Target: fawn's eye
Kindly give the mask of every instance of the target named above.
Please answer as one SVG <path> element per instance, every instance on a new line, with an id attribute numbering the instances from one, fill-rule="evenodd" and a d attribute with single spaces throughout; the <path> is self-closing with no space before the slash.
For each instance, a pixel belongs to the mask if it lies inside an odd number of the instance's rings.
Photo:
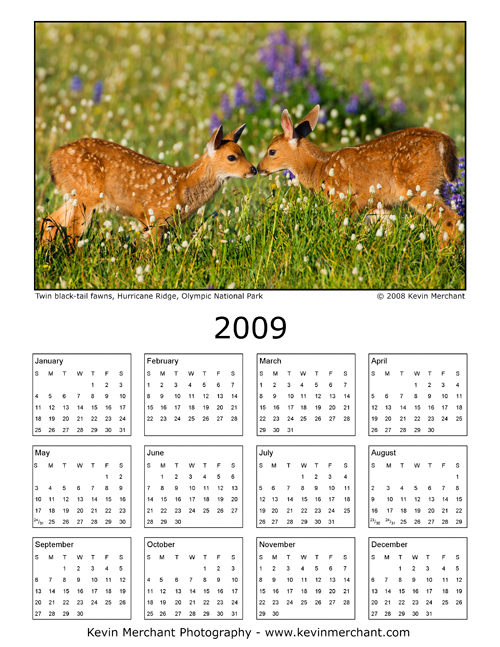
<path id="1" fill-rule="evenodd" d="M 236 160 L 236 156 L 233 155 L 229 155 L 227 158 L 228 160 L 232 162 Z"/>
<path id="2" fill-rule="evenodd" d="M 271 148 L 268 152 L 268 153 L 270 156 L 274 156 L 276 152 L 276 150 L 272 149 Z"/>

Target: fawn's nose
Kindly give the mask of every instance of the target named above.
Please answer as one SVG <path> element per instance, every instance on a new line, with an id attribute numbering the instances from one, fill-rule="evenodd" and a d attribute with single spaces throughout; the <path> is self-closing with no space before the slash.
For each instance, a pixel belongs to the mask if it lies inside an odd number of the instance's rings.
<path id="1" fill-rule="evenodd" d="M 250 169 L 250 172 L 254 175 L 258 174 L 257 173 L 257 171 L 256 167 L 252 165 Z"/>

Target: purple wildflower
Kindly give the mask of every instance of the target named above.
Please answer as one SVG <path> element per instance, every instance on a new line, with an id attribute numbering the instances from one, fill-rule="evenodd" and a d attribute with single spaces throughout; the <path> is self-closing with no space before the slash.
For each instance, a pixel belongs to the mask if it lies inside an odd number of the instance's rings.
<path id="1" fill-rule="evenodd" d="M 95 83 L 93 91 L 93 100 L 96 104 L 100 103 L 103 89 L 103 82 L 99 80 Z"/>
<path id="2" fill-rule="evenodd" d="M 268 37 L 269 44 L 280 45 L 284 45 L 288 44 L 289 40 L 285 28 L 277 31 L 271 32 Z"/>
<path id="3" fill-rule="evenodd" d="M 285 170 L 283 173 L 283 177 L 284 175 L 287 179 L 292 180 L 296 177 L 295 176 L 290 170 Z"/>
<path id="4" fill-rule="evenodd" d="M 266 99 L 266 92 L 264 87 L 257 79 L 254 84 L 254 99 L 256 103 L 261 103 L 265 101 Z"/>
<path id="5" fill-rule="evenodd" d="M 228 96 L 225 92 L 221 98 L 220 104 L 220 108 L 222 112 L 225 119 L 227 119 L 231 116 L 232 110 L 231 104 Z"/>
<path id="6" fill-rule="evenodd" d="M 314 105 L 320 103 L 320 97 L 318 92 L 314 86 L 310 85 L 308 87 L 308 102 Z"/>
<path id="7" fill-rule="evenodd" d="M 83 83 L 80 77 L 76 75 L 74 75 L 71 79 L 71 90 L 74 92 L 81 92 L 83 88 Z"/>
<path id="8" fill-rule="evenodd" d="M 347 114 L 358 114 L 359 112 L 359 96 L 356 94 L 352 94 L 349 98 L 347 103 L 345 107 L 345 110 Z"/>
<path id="9" fill-rule="evenodd" d="M 325 80 L 325 76 L 323 68 L 319 59 L 317 58 L 315 61 L 315 73 L 317 78 L 321 81 Z"/>
<path id="10" fill-rule="evenodd" d="M 286 91 L 287 87 L 286 78 L 283 70 L 280 69 L 275 71 L 273 75 L 274 87 L 274 91 L 280 94 Z"/>
<path id="11" fill-rule="evenodd" d="M 403 100 L 398 97 L 392 102 L 392 103 L 390 107 L 391 110 L 398 113 L 403 114 L 406 112 L 406 107 L 403 101 Z"/>
<path id="12" fill-rule="evenodd" d="M 454 208 L 457 214 L 461 217 L 465 217 L 465 185 L 463 179 L 465 179 L 465 158 L 461 157 L 459 160 L 458 170 L 459 168 L 459 174 L 456 180 L 452 182 L 445 182 L 442 191 L 442 193 L 445 203 L 451 206 L 452 201 L 454 204 Z"/>
<path id="13" fill-rule="evenodd" d="M 236 85 L 234 101 L 234 107 L 237 108 L 249 105 L 249 100 L 247 94 L 239 81 Z"/>
<path id="14" fill-rule="evenodd" d="M 366 80 L 362 82 L 362 98 L 364 102 L 369 104 L 373 101 L 374 97 L 373 93 L 371 89 L 371 85 L 370 81 Z"/>
<path id="15" fill-rule="evenodd" d="M 210 129 L 210 133 L 212 133 L 217 129 L 218 129 L 221 124 L 221 120 L 215 112 L 211 114 L 209 128 Z"/>

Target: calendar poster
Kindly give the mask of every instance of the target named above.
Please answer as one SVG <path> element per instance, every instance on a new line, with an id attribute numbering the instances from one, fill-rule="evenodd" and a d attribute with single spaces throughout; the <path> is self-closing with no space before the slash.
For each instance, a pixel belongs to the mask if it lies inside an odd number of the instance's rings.
<path id="1" fill-rule="evenodd" d="M 326 2 L 315 6 L 152 6 L 117 11 L 102 3 L 63 8 L 50 0 L 43 17 L 29 7 L 11 7 L 5 14 L 4 148 L 5 170 L 2 322 L 2 496 L 1 571 L 2 644 L 59 647 L 101 644 L 192 646 L 206 643 L 282 647 L 316 641 L 316 645 L 496 645 L 499 593 L 500 356 L 496 261 L 495 130 L 495 21 L 462 5 L 443 7 L 426 2 L 412 13 L 362 2 L 357 13 Z M 472 167 L 465 220 L 466 126 Z M 34 151 L 35 190 L 29 189 Z"/>

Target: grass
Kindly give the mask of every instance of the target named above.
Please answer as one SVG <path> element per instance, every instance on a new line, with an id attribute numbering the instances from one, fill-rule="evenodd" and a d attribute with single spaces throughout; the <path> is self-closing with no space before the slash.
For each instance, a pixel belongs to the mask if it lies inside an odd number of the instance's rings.
<path id="1" fill-rule="evenodd" d="M 48 177 L 48 159 L 53 148 L 86 135 L 115 140 L 156 159 L 185 165 L 201 153 L 211 134 L 211 121 L 223 122 L 226 131 L 246 122 L 247 128 L 239 142 L 256 165 L 272 136 L 279 132 L 279 115 L 285 106 L 299 114 L 301 104 L 307 112 L 311 91 L 318 91 L 326 117 L 313 134 L 315 143 L 329 150 L 351 145 L 401 126 L 426 125 L 449 133 L 456 141 L 461 155 L 464 149 L 464 29 L 462 24 L 295 24 L 289 25 L 197 24 L 39 24 L 36 30 L 36 221 L 57 208 L 63 201 Z M 434 228 L 402 207 L 394 211 L 394 221 L 366 226 L 363 218 L 354 219 L 342 212 L 334 213 L 323 197 L 291 185 L 281 174 L 279 178 L 231 181 L 206 206 L 205 213 L 173 229 L 161 249 L 141 237 L 134 224 L 112 214 L 96 214 L 80 248 L 69 255 L 63 235 L 48 249 L 40 245 L 35 221 L 35 289 L 227 289 L 462 289 L 466 286 L 463 240 L 441 251 Z M 309 75 L 290 83 L 286 89 L 277 93 L 277 73 L 267 68 L 259 51 L 282 26 L 288 42 L 308 53 Z M 370 99 L 355 113 L 346 112 L 353 96 L 363 97 L 369 81 Z M 266 99 L 257 102 L 253 97 L 256 79 L 265 87 Z M 275 49 L 280 56 L 289 45 L 278 44 Z M 396 110 L 397 100 L 404 102 L 406 112 Z M 309 38 L 309 51 L 303 44 Z"/>

